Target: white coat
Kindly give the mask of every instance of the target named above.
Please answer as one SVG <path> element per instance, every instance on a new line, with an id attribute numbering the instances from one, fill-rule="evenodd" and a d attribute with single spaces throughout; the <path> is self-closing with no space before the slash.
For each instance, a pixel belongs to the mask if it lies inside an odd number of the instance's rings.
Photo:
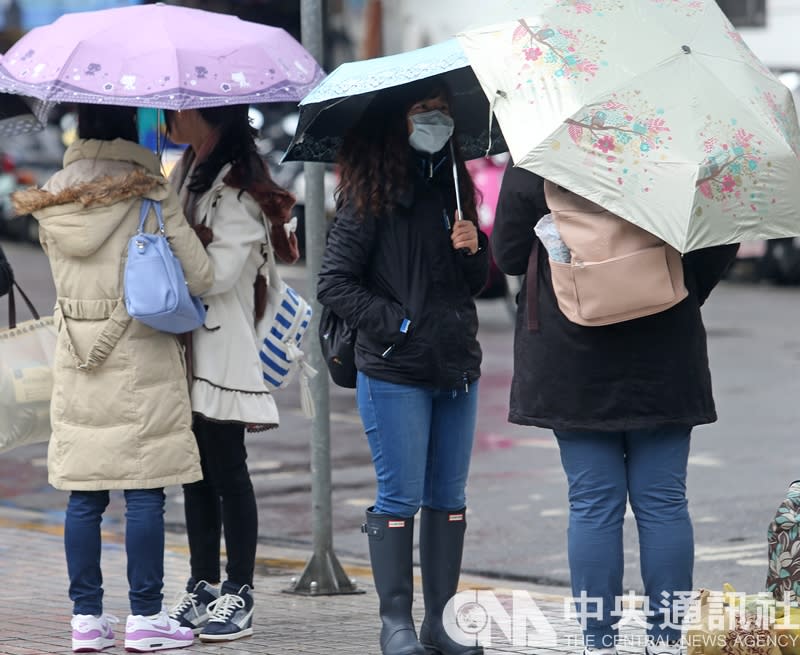
<path id="1" fill-rule="evenodd" d="M 191 388 L 192 411 L 209 419 L 277 427 L 279 421 L 278 410 L 270 391 L 263 380 L 255 327 L 254 283 L 259 269 L 264 263 L 262 248 L 268 239 L 261 208 L 249 193 L 224 184 L 222 180 L 231 168 L 229 164 L 222 168 L 210 189 L 198 198 L 195 207 L 195 222 L 212 229 L 213 239 L 206 249 L 214 270 L 214 285 L 202 296 L 208 310 L 205 324 L 192 333 L 193 377 Z M 187 192 L 185 186 L 180 194 L 184 200 Z"/>

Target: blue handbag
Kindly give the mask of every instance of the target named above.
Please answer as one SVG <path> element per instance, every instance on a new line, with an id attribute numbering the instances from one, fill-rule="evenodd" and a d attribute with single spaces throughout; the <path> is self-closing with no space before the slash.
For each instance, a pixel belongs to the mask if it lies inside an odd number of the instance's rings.
<path id="1" fill-rule="evenodd" d="M 126 310 L 131 317 L 157 330 L 176 334 L 190 332 L 203 324 L 206 312 L 201 300 L 190 295 L 180 261 L 173 254 L 166 237 L 160 202 L 143 197 L 141 206 L 138 232 L 129 240 L 124 278 L 124 296 Z M 151 206 L 155 211 L 158 222 L 158 234 L 144 233 L 144 225 Z"/>

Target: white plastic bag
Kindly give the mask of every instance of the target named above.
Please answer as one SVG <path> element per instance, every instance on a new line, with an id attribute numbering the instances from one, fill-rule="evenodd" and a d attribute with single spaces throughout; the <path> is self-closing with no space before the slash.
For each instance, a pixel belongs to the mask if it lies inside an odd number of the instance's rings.
<path id="1" fill-rule="evenodd" d="M 571 262 L 571 254 L 569 249 L 563 241 L 553 218 L 551 214 L 546 214 L 537 223 L 533 229 L 541 242 L 547 250 L 550 259 L 556 262 L 567 263 Z"/>

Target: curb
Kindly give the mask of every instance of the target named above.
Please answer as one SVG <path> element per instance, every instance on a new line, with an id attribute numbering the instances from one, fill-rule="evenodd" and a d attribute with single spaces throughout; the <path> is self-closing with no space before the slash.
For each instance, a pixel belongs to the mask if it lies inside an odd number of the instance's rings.
<path id="1" fill-rule="evenodd" d="M 562 602 L 567 596 L 558 589 L 531 585 L 523 583 L 515 587 L 511 581 L 467 574 L 462 574 L 458 591 L 471 590 L 489 590 L 502 594 L 509 594 L 516 588 L 523 588 L 536 600 L 552 602 Z M 44 513 L 31 510 L 26 510 L 0 505 L 0 530 L 5 529 L 47 534 L 53 536 L 63 536 L 63 524 L 47 517 Z M 298 574 L 303 571 L 312 554 L 308 550 L 258 544 L 256 556 L 256 567 L 270 569 L 284 575 Z M 368 561 L 349 558 L 338 558 L 349 577 L 360 578 L 356 585 L 363 589 L 361 581 L 368 582 L 367 587 L 371 587 L 372 579 L 372 571 Z M 189 552 L 183 533 L 166 531 L 165 550 L 184 555 L 188 558 Z M 124 544 L 124 536 L 117 532 L 104 530 L 100 532 L 104 543 Z M 415 585 L 421 585 L 421 577 L 419 567 L 414 567 Z"/>

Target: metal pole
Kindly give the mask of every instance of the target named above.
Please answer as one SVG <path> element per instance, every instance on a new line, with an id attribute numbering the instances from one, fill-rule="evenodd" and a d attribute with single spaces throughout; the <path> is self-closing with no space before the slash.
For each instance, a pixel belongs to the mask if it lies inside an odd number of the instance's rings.
<path id="1" fill-rule="evenodd" d="M 311 381 L 311 390 L 316 410 L 312 423 L 311 456 L 313 553 L 300 577 L 293 581 L 287 592 L 308 595 L 362 593 L 355 588 L 355 582 L 346 575 L 333 552 L 332 526 L 329 383 L 326 364 L 323 359 L 318 340 L 312 336 L 308 347 L 310 364 L 319 372 Z M 321 308 L 316 299 L 316 283 L 325 247 L 326 229 L 324 194 L 324 164 L 306 163 L 304 169 L 306 186 L 305 211 L 306 266 L 308 277 L 308 297 L 311 301 L 313 313 L 309 334 L 317 335 Z M 323 20 L 321 0 L 301 0 L 301 29 L 303 45 L 317 61 L 322 62 L 324 57 L 322 28 Z"/>

